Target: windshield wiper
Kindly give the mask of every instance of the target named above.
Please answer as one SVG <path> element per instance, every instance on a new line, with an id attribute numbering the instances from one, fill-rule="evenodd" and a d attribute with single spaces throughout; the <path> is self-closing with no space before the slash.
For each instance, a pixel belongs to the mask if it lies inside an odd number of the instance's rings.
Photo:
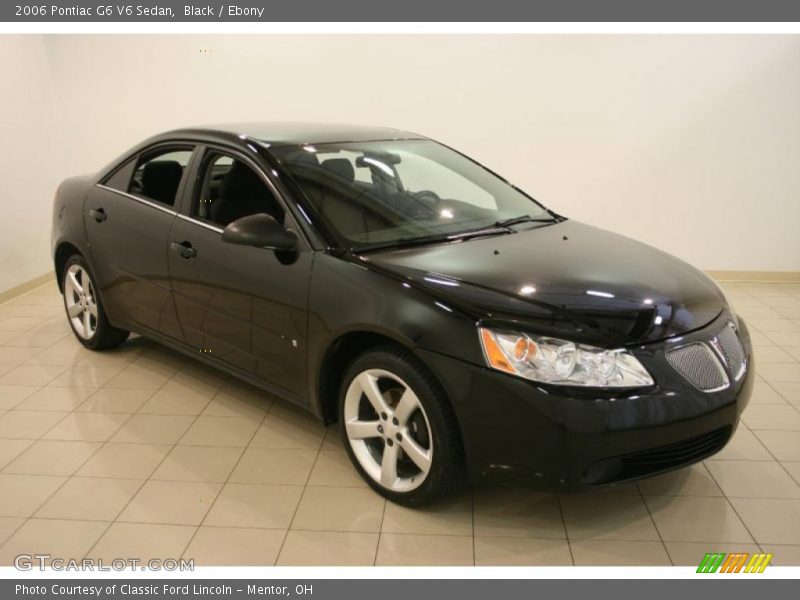
<path id="1" fill-rule="evenodd" d="M 566 219 L 555 215 L 547 218 L 534 218 L 527 214 L 499 221 L 493 224 L 480 228 L 449 234 L 441 234 L 421 236 L 404 236 L 397 239 L 383 243 L 361 245 L 349 248 L 353 252 L 361 252 L 428 244 L 448 242 L 486 236 L 515 233 L 509 226 L 526 222 L 547 224 L 560 222 Z"/>
<path id="2" fill-rule="evenodd" d="M 419 245 L 448 242 L 467 239 L 484 236 L 508 234 L 513 232 L 505 227 L 492 226 L 488 227 L 449 234 L 443 234 L 420 236 L 404 236 L 392 241 L 370 245 L 362 245 L 351 248 L 351 252 L 360 252 L 392 248 L 406 247 Z"/>
<path id="3" fill-rule="evenodd" d="M 537 223 L 552 223 L 561 221 L 558 217 L 540 218 L 535 218 L 528 215 L 522 215 L 520 216 L 514 217 L 507 219 L 498 221 L 494 223 L 495 227 L 508 227 L 514 225 L 528 222 Z"/>

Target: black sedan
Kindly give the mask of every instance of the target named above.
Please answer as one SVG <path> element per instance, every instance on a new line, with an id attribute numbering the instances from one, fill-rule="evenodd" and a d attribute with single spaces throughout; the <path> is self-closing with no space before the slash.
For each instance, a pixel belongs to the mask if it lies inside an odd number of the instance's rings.
<path id="1" fill-rule="evenodd" d="M 55 197 L 52 243 L 55 268 L 70 325 L 81 344 L 98 351 L 124 343 L 130 331 L 146 336 L 304 407 L 328 423 L 339 421 L 354 467 L 373 488 L 393 501 L 415 506 L 446 495 L 468 482 L 505 483 L 562 491 L 626 482 L 694 463 L 720 450 L 732 436 L 752 389 L 753 356 L 747 328 L 711 279 L 688 264 L 646 245 L 560 216 L 468 157 L 423 136 L 387 128 L 279 123 L 184 129 L 155 136 L 125 153 L 96 175 L 67 179 Z"/>

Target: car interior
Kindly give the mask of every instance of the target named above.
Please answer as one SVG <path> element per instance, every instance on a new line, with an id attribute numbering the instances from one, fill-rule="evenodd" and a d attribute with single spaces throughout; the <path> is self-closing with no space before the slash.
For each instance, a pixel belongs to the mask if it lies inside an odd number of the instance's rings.
<path id="1" fill-rule="evenodd" d="M 140 162 L 134 172 L 129 188 L 129 192 L 170 206 L 174 206 L 176 196 L 184 170 L 191 156 L 191 150 L 173 150 L 148 157 Z"/>
<path id="2" fill-rule="evenodd" d="M 354 157 L 341 153 L 330 152 L 321 155 L 300 149 L 284 156 L 284 161 L 313 206 L 346 237 L 357 242 L 379 242 L 387 238 L 397 238 L 399 229 L 407 228 L 399 234 L 420 235 L 420 229 L 414 225 L 442 223 L 442 206 L 456 209 L 461 222 L 484 219 L 486 211 L 471 203 L 449 198 L 443 199 L 436 192 L 429 190 L 413 191 L 406 189 L 396 167 L 402 161 L 399 155 L 389 153 L 361 154 Z M 422 233 L 432 233 L 428 226 Z"/>
<path id="3" fill-rule="evenodd" d="M 144 164 L 141 173 L 141 194 L 147 197 L 166 204 L 173 204 L 183 172 L 183 167 L 176 161 L 164 161 L 154 160 Z"/>
<path id="4" fill-rule="evenodd" d="M 361 243 L 379 242 L 401 236 L 433 234 L 439 225 L 454 225 L 485 221 L 485 210 L 475 204 L 453 198 L 443 199 L 433 190 L 413 191 L 405 187 L 397 167 L 402 161 L 401 156 L 388 152 L 364 154 L 336 150 L 319 154 L 299 149 L 284 158 L 292 175 L 315 208 L 346 238 Z M 200 184 L 195 192 L 192 207 L 192 216 L 223 228 L 240 217 L 264 212 L 283 224 L 284 211 L 270 189 L 254 170 L 245 163 L 221 152 L 210 152 L 205 156 L 200 171 Z M 140 162 L 133 174 L 129 192 L 173 207 L 183 173 L 192 152 L 187 149 L 163 152 Z"/>
<path id="5" fill-rule="evenodd" d="M 204 160 L 202 181 L 193 212 L 194 216 L 223 227 L 242 217 L 259 213 L 267 213 L 282 224 L 284 217 L 283 211 L 271 191 L 251 167 L 240 161 L 223 154 L 212 154 Z"/>
<path id="6" fill-rule="evenodd" d="M 356 184 L 354 166 L 348 158 L 332 158 L 320 161 L 316 154 L 303 151 L 299 151 L 293 155 L 292 172 L 315 208 L 334 224 L 341 232 L 349 237 L 363 232 L 382 229 L 392 225 L 392 219 L 384 216 L 378 202 L 370 201 L 366 185 L 360 182 Z"/>
<path id="7" fill-rule="evenodd" d="M 222 153 L 212 153 L 205 158 L 201 171 L 201 182 L 192 211 L 193 216 L 222 227 L 244 216 L 259 213 L 266 213 L 283 223 L 284 213 L 270 190 L 253 169 L 244 163 Z M 128 192 L 174 207 L 175 200 L 182 176 L 191 155 L 190 150 L 163 153 L 141 162 L 134 172 Z"/>

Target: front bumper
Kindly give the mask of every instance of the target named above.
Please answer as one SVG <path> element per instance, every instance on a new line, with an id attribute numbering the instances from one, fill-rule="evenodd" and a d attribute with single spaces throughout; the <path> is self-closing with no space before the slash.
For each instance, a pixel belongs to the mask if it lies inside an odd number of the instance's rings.
<path id="1" fill-rule="evenodd" d="M 747 369 L 741 378 L 720 392 L 704 393 L 694 388 L 665 361 L 664 354 L 669 342 L 652 343 L 631 349 L 654 376 L 655 386 L 644 390 L 615 392 L 547 386 L 424 350 L 418 350 L 418 355 L 435 372 L 452 402 L 461 431 L 470 479 L 475 482 L 532 486 L 547 491 L 577 490 L 638 479 L 691 464 L 719 451 L 731 437 L 752 391 L 754 366 L 752 349 L 746 324 L 740 318 L 738 329 L 747 360 Z M 680 342 L 705 341 L 731 316 L 723 315 L 704 328 L 683 336 Z"/>

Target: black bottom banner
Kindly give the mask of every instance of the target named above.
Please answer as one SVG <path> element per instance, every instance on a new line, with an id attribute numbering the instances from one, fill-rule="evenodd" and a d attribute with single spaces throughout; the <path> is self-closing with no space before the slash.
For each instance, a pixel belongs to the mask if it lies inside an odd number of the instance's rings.
<path id="1" fill-rule="evenodd" d="M 591 579 L 570 580 L 536 579 L 312 579 L 249 580 L 241 579 L 200 580 L 143 578 L 139 580 L 106 579 L 86 580 L 70 579 L 0 580 L 0 598 L 69 600 L 145 598 L 159 600 L 211 599 L 260 600 L 267 598 L 313 598 L 317 600 L 350 600 L 357 598 L 376 600 L 413 600 L 432 599 L 485 600 L 567 598 L 617 599 L 622 598 L 646 598 L 650 600 L 685 600 L 725 595 L 726 600 L 741 598 L 791 596 L 791 586 L 797 586 L 795 581 L 770 578 L 746 579 L 709 575 L 701 579 L 635 580 Z"/>

